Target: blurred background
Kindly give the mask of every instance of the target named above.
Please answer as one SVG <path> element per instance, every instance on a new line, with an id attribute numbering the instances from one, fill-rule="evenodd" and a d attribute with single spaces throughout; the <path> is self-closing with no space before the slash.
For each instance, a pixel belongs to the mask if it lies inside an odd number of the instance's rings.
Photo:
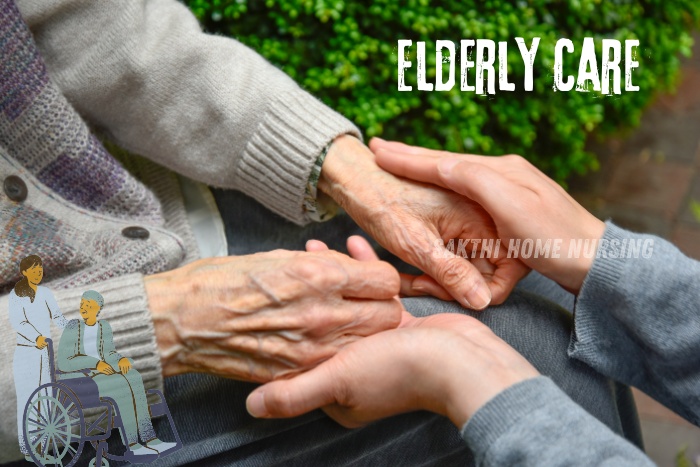
<path id="1" fill-rule="evenodd" d="M 367 137 L 376 136 L 429 147 L 483 154 L 522 154 L 567 188 L 585 207 L 600 217 L 632 230 L 653 233 L 670 240 L 690 256 L 700 259 L 700 49 L 692 46 L 699 41 L 700 3 L 696 0 L 459 0 L 405 0 L 184 0 L 209 32 L 231 36 L 251 46 L 295 79 L 300 85 L 358 124 Z M 447 92 L 418 92 L 415 80 L 415 60 L 405 79 L 414 92 L 397 92 L 397 40 L 426 41 L 428 82 L 434 82 L 436 71 L 435 40 L 477 39 L 508 41 L 509 80 L 516 83 L 516 91 L 480 96 L 454 88 Z M 594 37 L 600 67 L 601 39 L 639 39 L 633 82 L 641 90 L 607 97 L 596 92 L 553 92 L 554 45 L 559 38 L 571 38 L 577 50 L 565 56 L 564 71 L 576 74 L 583 37 Z M 648 455 L 661 466 L 700 466 L 700 430 L 638 392 L 637 398 Z M 523 37 L 528 47 L 533 37 L 541 38 L 535 62 L 533 92 L 522 91 L 524 67 L 514 37 Z"/>

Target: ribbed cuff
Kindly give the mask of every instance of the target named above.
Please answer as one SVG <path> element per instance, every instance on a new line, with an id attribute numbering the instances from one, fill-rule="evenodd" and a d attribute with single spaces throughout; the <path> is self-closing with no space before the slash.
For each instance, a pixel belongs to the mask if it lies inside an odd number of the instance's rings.
<path id="1" fill-rule="evenodd" d="M 619 282 L 623 275 L 626 262 L 624 258 L 620 258 L 620 246 L 624 240 L 632 238 L 630 233 L 607 221 L 605 231 L 590 270 L 585 279 L 576 300 L 574 310 L 574 329 L 568 352 L 571 357 L 581 359 L 586 362 L 598 362 L 601 350 L 618 345 L 614 340 L 602 339 L 598 332 L 602 318 L 598 315 L 615 306 L 618 294 Z"/>
<path id="2" fill-rule="evenodd" d="M 156 388 L 163 390 L 163 381 L 159 355 L 156 342 L 153 322 L 148 307 L 142 274 L 130 274 L 106 281 L 96 283 L 80 288 L 58 290 L 52 291 L 66 319 L 80 319 L 79 310 L 82 293 L 90 289 L 98 291 L 104 297 L 104 305 L 99 316 L 99 320 L 107 320 L 112 327 L 115 347 L 120 354 L 132 359 L 135 367 L 141 375 L 146 389 Z"/>
<path id="3" fill-rule="evenodd" d="M 509 430 L 517 430 L 520 425 L 529 423 L 530 416 L 536 411 L 557 399 L 564 394 L 548 377 L 540 376 L 516 384 L 506 389 L 497 395 L 478 410 L 465 424 L 461 430 L 461 435 L 475 456 L 476 465 L 481 465 L 491 446 Z"/>
<path id="4" fill-rule="evenodd" d="M 255 198 L 271 210 L 300 225 L 306 224 L 310 220 L 304 211 L 304 197 L 307 183 L 316 159 L 326 145 L 336 137 L 343 134 L 351 134 L 357 137 L 361 137 L 359 130 L 348 120 L 301 89 L 294 89 L 284 95 L 284 100 L 277 100 L 271 103 L 253 138 L 246 146 L 240 165 L 240 190 Z"/>

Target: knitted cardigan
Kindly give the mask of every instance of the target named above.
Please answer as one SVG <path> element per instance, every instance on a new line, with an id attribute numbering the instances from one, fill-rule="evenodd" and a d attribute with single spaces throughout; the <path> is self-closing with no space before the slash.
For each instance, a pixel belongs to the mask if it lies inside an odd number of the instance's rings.
<path id="1" fill-rule="evenodd" d="M 7 310 L 7 295 L 20 276 L 19 260 L 34 253 L 44 260 L 45 277 L 42 284 L 50 288 L 67 318 L 77 317 L 81 294 L 88 287 L 99 291 L 105 298 L 103 317 L 113 325 L 115 345 L 123 354 L 133 359 L 147 387 L 162 387 L 161 369 L 142 276 L 179 267 L 199 256 L 185 212 L 175 171 L 210 185 L 241 190 L 282 216 L 303 225 L 309 220 L 303 208 L 306 184 L 317 156 L 333 137 L 346 133 L 360 135 L 354 125 L 299 88 L 290 78 L 235 40 L 203 34 L 194 16 L 175 0 L 92 1 L 88 0 L 18 1 L 0 0 L 0 309 Z M 15 337 L 6 312 L 0 312 L 0 390 L 4 397 L 0 406 L 0 463 L 20 457 L 16 439 L 15 394 L 11 367 Z M 113 157 L 90 131 L 94 128 L 119 146 L 144 157 Z M 27 199 L 15 200 L 1 189 L 8 176 L 18 176 L 27 187 Z M 147 229 L 148 239 L 126 237 L 121 230 L 132 225 Z"/>

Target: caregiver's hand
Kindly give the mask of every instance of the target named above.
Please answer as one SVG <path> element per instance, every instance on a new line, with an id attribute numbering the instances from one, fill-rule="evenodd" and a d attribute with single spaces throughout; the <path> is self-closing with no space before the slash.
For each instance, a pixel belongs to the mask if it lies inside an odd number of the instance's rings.
<path id="1" fill-rule="evenodd" d="M 384 417 L 415 410 L 427 410 L 448 416 L 453 423 L 460 428 L 478 409 L 503 390 L 521 381 L 538 376 L 538 372 L 528 361 L 476 319 L 464 315 L 446 314 L 432 316 L 430 320 L 415 319 L 408 326 L 379 333 L 350 344 L 332 358 L 313 369 L 288 380 L 280 380 L 266 384 L 254 390 L 247 399 L 247 409 L 253 416 L 265 418 L 292 417 L 320 408 L 343 426 L 356 427 Z"/>
<path id="2" fill-rule="evenodd" d="M 558 185 L 520 156 L 490 157 L 458 154 L 409 146 L 403 144 L 374 139 L 370 144 L 380 166 L 391 173 L 417 181 L 435 184 L 455 191 L 480 204 L 493 219 L 506 248 L 511 239 L 553 241 L 560 240 L 562 247 L 559 256 L 521 258 L 524 263 L 555 281 L 571 292 L 578 293 L 584 279 L 594 260 L 577 254 L 569 258 L 568 251 L 571 240 L 597 240 L 602 237 L 605 227 L 604 223 L 585 210 Z"/>
<path id="3" fill-rule="evenodd" d="M 360 262 L 336 252 L 297 252 L 278 250 L 246 256 L 204 259 L 174 270 L 146 277 L 145 286 L 165 376 L 191 372 L 204 372 L 243 380 L 263 382 L 311 368 L 329 358 L 346 345 L 362 337 L 395 327 L 399 324 L 403 307 L 393 297 L 399 292 L 399 276 L 394 268 L 383 262 Z"/>
<path id="4" fill-rule="evenodd" d="M 496 229 L 490 217 L 479 205 L 451 192 L 398 178 L 380 169 L 375 163 L 374 156 L 368 148 L 352 136 L 341 136 L 334 141 L 325 160 L 318 187 L 342 206 L 358 224 L 382 245 L 405 261 L 421 269 L 427 275 L 416 278 L 412 284 L 413 294 L 430 293 L 444 299 L 452 297 L 465 306 L 480 310 L 490 303 L 502 303 L 519 279 L 527 273 L 527 269 L 521 262 L 500 256 L 470 261 L 460 256 L 447 254 L 442 244 L 454 238 L 481 239 L 496 238 Z"/>

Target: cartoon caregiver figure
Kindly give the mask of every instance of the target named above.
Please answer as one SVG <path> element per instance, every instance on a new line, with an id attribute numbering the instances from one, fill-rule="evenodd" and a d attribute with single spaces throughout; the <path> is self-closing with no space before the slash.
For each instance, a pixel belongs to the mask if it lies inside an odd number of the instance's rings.
<path id="1" fill-rule="evenodd" d="M 50 326 L 51 320 L 62 329 L 68 324 L 49 289 L 39 285 L 43 277 L 43 265 L 40 257 L 31 254 L 20 262 L 20 271 L 23 277 L 16 284 L 9 296 L 9 316 L 12 327 L 17 333 L 17 342 L 13 364 L 14 377 L 17 399 L 18 436 L 20 449 L 25 456 L 29 455 L 25 445 L 22 424 L 25 406 L 33 391 L 42 385 L 51 382 L 46 338 L 50 337 Z"/>

